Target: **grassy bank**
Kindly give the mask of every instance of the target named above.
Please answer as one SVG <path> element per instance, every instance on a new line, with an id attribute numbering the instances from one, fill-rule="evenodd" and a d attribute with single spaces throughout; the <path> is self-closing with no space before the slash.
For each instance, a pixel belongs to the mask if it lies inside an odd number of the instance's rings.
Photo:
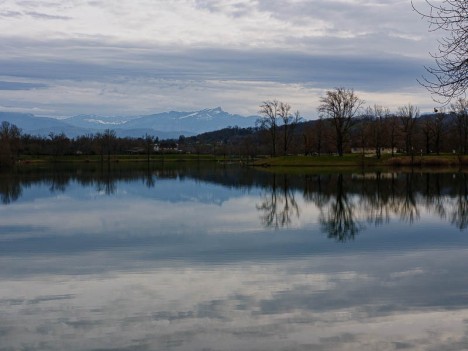
<path id="1" fill-rule="evenodd" d="M 274 157 L 258 160 L 253 163 L 254 166 L 263 167 L 345 167 L 368 166 L 377 166 L 382 164 L 382 160 L 378 160 L 375 158 L 362 157 L 361 155 L 349 154 L 342 157 L 325 155 L 323 156 L 288 156 Z"/>
<path id="2" fill-rule="evenodd" d="M 106 154 L 103 158 L 99 155 L 76 155 L 58 156 L 42 155 L 40 156 L 24 156 L 20 157 L 19 164 L 63 163 L 99 163 L 103 162 L 108 163 L 131 163 L 135 162 L 140 163 L 148 162 L 148 157 L 145 155 L 111 155 L 109 159 Z M 149 162 L 218 162 L 221 158 L 211 155 L 176 154 L 167 154 L 163 155 L 150 155 Z"/>
<path id="3" fill-rule="evenodd" d="M 371 168 L 380 167 L 429 167 L 433 168 L 442 167 L 468 167 L 468 156 L 464 157 L 459 157 L 456 155 L 450 155 L 410 156 L 401 156 L 393 157 L 386 155 L 379 159 L 375 157 L 362 157 L 362 155 L 352 154 L 347 154 L 342 157 L 336 156 L 286 156 L 262 159 L 254 162 L 253 165 L 259 167 L 313 167 L 322 168 L 367 167 Z"/>
<path id="4" fill-rule="evenodd" d="M 441 168 L 468 167 L 468 156 L 462 157 L 449 154 L 437 156 L 433 155 L 427 156 L 400 156 L 392 157 L 389 155 L 385 155 L 380 159 L 373 157 L 364 157 L 358 154 L 347 154 L 342 157 L 328 155 L 320 156 L 288 156 L 260 158 L 248 163 L 255 167 L 290 168 L 325 168 L 329 169 L 358 168 L 381 168 L 393 167 L 397 168 L 406 167 L 422 167 Z M 24 156 L 20 158 L 19 165 L 28 164 L 81 163 L 145 163 L 149 161 L 146 155 L 111 155 L 110 159 L 106 156 L 102 157 L 99 155 L 73 155 L 69 156 L 40 156 L 30 157 Z M 197 163 L 202 162 L 231 163 L 240 164 L 242 159 L 211 155 L 175 154 L 167 154 L 165 155 L 151 155 L 149 162 L 154 163 Z M 246 163 L 242 160 L 242 164 Z"/>

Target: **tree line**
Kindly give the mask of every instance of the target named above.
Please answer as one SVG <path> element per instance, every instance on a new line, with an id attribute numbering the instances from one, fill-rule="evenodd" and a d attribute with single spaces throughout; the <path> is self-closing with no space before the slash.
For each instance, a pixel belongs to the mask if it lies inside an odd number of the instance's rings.
<path id="1" fill-rule="evenodd" d="M 275 100 L 264 102 L 260 107 L 261 118 L 260 125 L 264 136 L 264 140 L 268 140 L 271 156 L 294 154 L 316 154 L 333 153 L 341 156 L 352 151 L 364 153 L 371 153 L 380 159 L 384 151 L 393 156 L 397 153 L 409 155 L 452 153 L 465 156 L 468 152 L 468 100 L 460 97 L 448 108 L 434 109 L 434 113 L 421 115 L 419 108 L 411 104 L 400 106 L 395 112 L 381 105 L 365 106 L 365 102 L 351 89 L 337 88 L 329 91 L 321 98 L 318 109 L 319 120 L 303 122 L 298 112 L 288 114 L 283 111 L 291 111 L 290 105 Z M 277 148 L 282 144 L 282 149 Z"/>
<path id="2" fill-rule="evenodd" d="M 4 121 L 0 125 L 0 166 L 10 166 L 23 156 L 39 156 L 48 155 L 54 157 L 69 155 L 98 155 L 102 161 L 109 160 L 116 154 L 137 154 L 146 155 L 149 161 L 153 154 L 173 152 L 196 154 L 210 154 L 227 157 L 234 156 L 252 158 L 262 155 L 280 156 L 287 155 L 312 155 L 335 154 L 341 156 L 350 152 L 370 154 L 379 159 L 385 152 L 395 157 L 396 153 L 408 155 L 454 153 L 460 156 L 468 154 L 468 99 L 459 98 L 447 108 L 435 109 L 433 113 L 421 115 L 418 107 L 411 104 L 398 107 L 395 112 L 381 105 L 367 106 L 352 89 L 338 88 L 325 92 L 317 109 L 319 118 L 308 122 L 287 103 L 276 100 L 266 101 L 259 105 L 259 117 L 256 127 L 250 128 L 231 127 L 190 137 L 181 136 L 177 139 L 161 140 L 148 134 L 139 138 L 119 138 L 113 130 L 108 129 L 101 133 L 85 135 L 70 139 L 64 134 L 51 133 L 46 137 L 23 134 L 17 126 Z"/>

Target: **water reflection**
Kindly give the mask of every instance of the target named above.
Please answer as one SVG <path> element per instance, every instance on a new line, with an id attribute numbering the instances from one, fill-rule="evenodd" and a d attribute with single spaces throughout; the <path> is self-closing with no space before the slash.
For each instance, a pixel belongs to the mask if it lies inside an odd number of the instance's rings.
<path id="1" fill-rule="evenodd" d="M 350 197 L 349 193 L 344 190 L 343 174 L 339 174 L 336 181 L 336 191 L 334 197 L 332 197 L 328 205 L 320 208 L 320 222 L 325 233 L 327 233 L 329 238 L 333 238 L 339 241 L 346 241 L 354 238 L 356 234 L 360 231 L 361 225 L 356 217 L 356 206 Z"/>
<path id="2" fill-rule="evenodd" d="M 65 193 L 70 184 L 77 183 L 84 187 L 94 187 L 96 192 L 111 196 L 117 192 L 120 183 L 140 181 L 149 189 L 153 189 L 160 180 L 169 179 L 189 179 L 247 191 L 254 188 L 261 190 L 262 196 L 255 206 L 259 214 L 260 221 L 264 227 L 277 229 L 289 227 L 302 216 L 301 203 L 315 205 L 319 214 L 317 219 L 321 225 L 322 230 L 330 238 L 340 241 L 352 240 L 363 230 L 369 226 L 381 226 L 389 223 L 392 218 L 411 224 L 419 220 L 422 211 L 429 212 L 442 220 L 446 220 L 461 230 L 468 229 L 468 182 L 466 173 L 384 173 L 380 172 L 291 175 L 261 172 L 246 168 L 238 168 L 190 166 L 167 168 L 154 168 L 147 165 L 136 167 L 90 165 L 84 168 L 68 167 L 17 170 L 17 172 L 0 174 L 0 198 L 3 204 L 7 205 L 20 199 L 24 189 L 40 184 L 46 184 L 51 193 Z"/>
<path id="3" fill-rule="evenodd" d="M 288 226 L 291 222 L 291 216 L 300 216 L 300 209 L 295 199 L 295 194 L 301 190 L 305 202 L 313 203 L 320 210 L 319 219 L 323 232 L 331 238 L 341 241 L 351 240 L 368 225 L 381 226 L 390 222 L 391 218 L 410 224 L 420 220 L 421 211 L 429 212 L 443 220 L 447 220 L 461 230 L 466 230 L 468 223 L 467 173 L 383 173 L 377 172 L 361 174 L 318 174 L 301 177 L 294 177 L 287 175 L 270 175 L 270 186 L 266 188 L 263 201 L 257 207 L 264 226 L 277 228 Z"/>
<path id="4" fill-rule="evenodd" d="M 263 201 L 256 206 L 257 210 L 261 213 L 260 218 L 264 226 L 278 228 L 290 225 L 293 217 L 299 217 L 300 215 L 299 207 L 295 199 L 295 193 L 289 186 L 289 178 L 286 176 L 280 176 L 273 174 L 272 176 L 271 187 L 264 192 Z"/>
<path id="5" fill-rule="evenodd" d="M 467 176 L 462 173 L 330 173 L 293 175 L 258 172 L 248 168 L 198 167 L 96 166 L 26 170 L 0 175 L 0 193 L 4 204 L 0 208 L 0 350 L 253 350 L 462 350 L 468 343 L 466 324 L 468 319 L 467 226 Z"/>

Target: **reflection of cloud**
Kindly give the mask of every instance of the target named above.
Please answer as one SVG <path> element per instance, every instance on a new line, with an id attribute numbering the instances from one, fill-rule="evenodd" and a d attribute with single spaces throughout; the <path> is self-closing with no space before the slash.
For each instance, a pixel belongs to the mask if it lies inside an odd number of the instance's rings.
<path id="1" fill-rule="evenodd" d="M 265 230 L 259 222 L 255 205 L 263 198 L 258 188 L 226 188 L 215 184 L 183 177 L 167 180 L 157 177 L 153 188 L 148 189 L 141 178 L 115 181 L 117 191 L 109 197 L 97 194 L 93 178 L 83 177 L 68 181 L 64 194 L 48 193 L 48 181 L 24 187 L 23 198 L 0 208 L 0 311 L 0 333 L 4 350 L 40 347 L 49 350 L 87 350 L 106 348 L 120 350 L 252 350 L 376 350 L 412 349 L 417 350 L 462 349 L 467 337 L 468 304 L 467 240 L 457 229 L 434 219 L 427 200 L 415 185 L 413 202 L 422 208 L 418 224 L 411 227 L 393 221 L 400 216 L 392 200 L 388 204 L 393 207 L 388 224 L 362 232 L 359 239 L 345 246 L 328 239 L 318 228 L 319 206 L 300 198 L 296 181 L 303 178 L 290 178 L 287 184 L 302 211 L 289 230 Z M 351 191 L 354 180 L 348 176 L 343 182 L 342 188 L 359 221 L 365 221 L 370 203 Z M 336 181 L 328 175 L 321 184 L 328 201 L 316 201 L 324 210 L 335 202 Z M 448 211 L 455 209 L 460 198 L 447 187 L 448 195 L 441 198 Z M 369 177 L 365 190 L 374 195 L 373 177 Z M 307 199 L 316 199 L 310 187 Z M 381 207 L 385 201 L 374 201 Z"/>
<path id="2" fill-rule="evenodd" d="M 468 317 L 468 303 L 463 297 L 467 287 L 463 259 L 466 255 L 465 249 L 434 252 L 430 251 L 400 255 L 397 261 L 393 254 L 370 253 L 337 257 L 313 257 L 261 264 L 208 265 L 188 266 L 175 263 L 169 268 L 144 266 L 127 271 L 119 270 L 112 273 L 84 275 L 51 275 L 31 276 L 28 280 L 3 277 L 0 292 L 2 347 L 14 348 L 20 344 L 26 347 L 40 343 L 49 350 L 59 350 L 66 341 L 68 350 L 109 348 L 122 349 L 147 349 L 200 350 L 214 347 L 218 350 L 279 350 L 286 349 L 381 350 L 408 347 L 415 350 L 425 350 L 460 345 L 466 340 L 465 321 Z M 443 289 L 438 286 L 444 272 L 430 273 L 444 259 L 443 269 L 453 272 Z M 425 269 L 416 280 L 398 273 L 421 264 Z M 448 310 L 432 299 L 437 294 L 441 301 L 454 298 L 459 302 Z M 387 278 L 398 283 L 390 287 L 381 285 Z M 36 257 L 32 256 L 28 264 L 35 264 Z M 80 260 L 88 260 L 93 257 L 81 256 Z M 434 295 L 427 292 L 435 288 Z"/>

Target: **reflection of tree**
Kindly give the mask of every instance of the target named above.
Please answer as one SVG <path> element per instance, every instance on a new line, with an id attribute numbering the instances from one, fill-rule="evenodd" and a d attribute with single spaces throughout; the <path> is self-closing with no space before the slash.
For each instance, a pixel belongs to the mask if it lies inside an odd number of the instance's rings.
<path id="1" fill-rule="evenodd" d="M 350 200 L 343 186 L 343 175 L 339 173 L 337 180 L 335 198 L 331 200 L 328 210 L 326 214 L 322 212 L 319 219 L 324 232 L 327 233 L 329 238 L 333 238 L 339 241 L 346 241 L 351 240 L 358 234 L 361 226 L 355 217 L 354 204 Z"/>
<path id="2" fill-rule="evenodd" d="M 426 173 L 426 190 L 424 194 L 426 206 L 427 208 L 432 210 L 438 217 L 442 219 L 446 219 L 447 215 L 446 206 L 444 199 L 442 195 L 441 186 L 441 174 L 432 174 Z"/>
<path id="3" fill-rule="evenodd" d="M 362 175 L 361 188 L 361 194 L 360 201 L 363 208 L 363 212 L 367 214 L 367 221 L 375 226 L 379 226 L 390 221 L 391 207 L 390 209 L 391 197 L 391 193 L 388 188 L 385 188 L 381 172 L 375 172 L 375 181 L 369 182 L 364 175 Z M 394 175 L 392 172 L 391 176 L 393 181 Z"/>
<path id="4" fill-rule="evenodd" d="M 22 192 L 22 188 L 20 184 L 13 175 L 7 175 L 3 177 L 0 177 L 0 199 L 3 204 L 8 204 L 17 200 L 21 196 Z"/>
<path id="5" fill-rule="evenodd" d="M 444 173 L 429 173 L 425 174 L 411 173 L 377 173 L 343 174 L 321 174 L 307 175 L 300 178 L 300 185 L 293 176 L 286 179 L 285 187 L 280 186 L 277 176 L 273 176 L 273 182 L 269 186 L 270 190 L 261 205 L 256 206 L 258 210 L 262 211 L 262 221 L 264 225 L 278 228 L 290 224 L 291 213 L 300 213 L 296 203 L 294 212 L 288 211 L 288 194 L 293 194 L 291 189 L 295 186 L 303 188 L 303 196 L 305 201 L 314 203 L 319 211 L 319 219 L 322 231 L 330 237 L 340 241 L 350 240 L 362 230 L 365 221 L 376 226 L 380 226 L 390 222 L 391 218 L 395 217 L 407 223 L 412 223 L 419 220 L 421 211 L 424 208 L 442 219 L 446 219 L 449 211 L 451 223 L 461 229 L 468 229 L 468 194 L 467 175 L 463 175 L 458 183 L 454 183 L 451 179 L 452 175 Z"/>
<path id="6" fill-rule="evenodd" d="M 413 223 L 417 219 L 419 219 L 420 215 L 413 188 L 414 174 L 412 173 L 405 174 L 405 181 L 406 179 L 404 190 L 404 194 L 401 200 L 397 205 L 397 211 L 399 212 L 401 220 L 405 221 L 409 223 Z"/>
<path id="7" fill-rule="evenodd" d="M 61 170 L 54 167 L 53 169 L 52 176 L 50 183 L 49 190 L 51 193 L 60 192 L 64 193 L 69 182 L 70 178 L 68 175 Z"/>
<path id="8" fill-rule="evenodd" d="M 108 195 L 114 194 L 120 182 L 130 182 L 141 181 L 149 188 L 155 187 L 156 179 L 191 180 L 210 183 L 248 191 L 253 188 L 265 189 L 261 200 L 256 207 L 263 225 L 276 228 L 287 227 L 300 215 L 297 193 L 302 192 L 304 201 L 315 205 L 323 231 L 329 236 L 338 240 L 348 240 L 355 236 L 362 228 L 362 224 L 367 222 L 374 225 L 383 225 L 395 217 L 410 223 L 419 219 L 421 211 L 426 211 L 441 219 L 446 220 L 461 230 L 468 230 L 468 174 L 460 173 L 367 173 L 351 174 L 321 173 L 297 176 L 258 171 L 247 167 L 219 167 L 212 165 L 165 164 L 162 169 L 159 165 L 137 164 L 91 163 L 79 165 L 54 164 L 53 168 L 42 167 L 38 168 L 24 167 L 2 172 L 0 179 L 0 201 L 7 204 L 19 199 L 25 188 L 38 185 L 48 187 L 51 192 L 66 191 L 69 184 L 75 182 L 84 187 L 94 187 L 99 191 Z"/>
<path id="9" fill-rule="evenodd" d="M 284 175 L 282 184 L 278 184 L 277 179 L 277 175 L 273 174 L 272 179 L 271 187 L 264 195 L 262 203 L 255 207 L 262 213 L 260 217 L 262 222 L 265 227 L 273 227 L 276 229 L 291 225 L 291 218 L 294 216 L 299 217 L 299 208 L 294 196 L 294 192 L 290 190 L 288 179 L 288 176 Z"/>
<path id="10" fill-rule="evenodd" d="M 305 200 L 308 201 L 313 202 L 319 209 L 323 207 L 327 204 L 330 199 L 330 194 L 325 191 L 323 183 L 323 175 L 317 174 L 319 175 L 307 176 L 305 178 L 305 183 L 303 195 Z"/>
<path id="11" fill-rule="evenodd" d="M 455 203 L 455 208 L 451 214 L 450 219 L 451 223 L 461 230 L 468 229 L 468 199 L 467 174 L 460 174 L 460 180 L 458 186 L 459 186 L 457 195 Z"/>
<path id="12" fill-rule="evenodd" d="M 155 186 L 155 182 L 152 171 L 151 170 L 148 163 L 147 171 L 145 179 L 145 184 L 147 188 L 152 188 Z"/>
<path id="13" fill-rule="evenodd" d="M 111 195 L 115 193 L 117 189 L 116 187 L 115 178 L 112 174 L 111 172 L 110 163 L 108 163 L 107 165 L 107 169 L 105 172 L 102 163 L 101 166 L 101 175 L 98 179 L 96 183 L 96 187 L 98 192 L 102 192 L 103 190 L 106 195 Z"/>

